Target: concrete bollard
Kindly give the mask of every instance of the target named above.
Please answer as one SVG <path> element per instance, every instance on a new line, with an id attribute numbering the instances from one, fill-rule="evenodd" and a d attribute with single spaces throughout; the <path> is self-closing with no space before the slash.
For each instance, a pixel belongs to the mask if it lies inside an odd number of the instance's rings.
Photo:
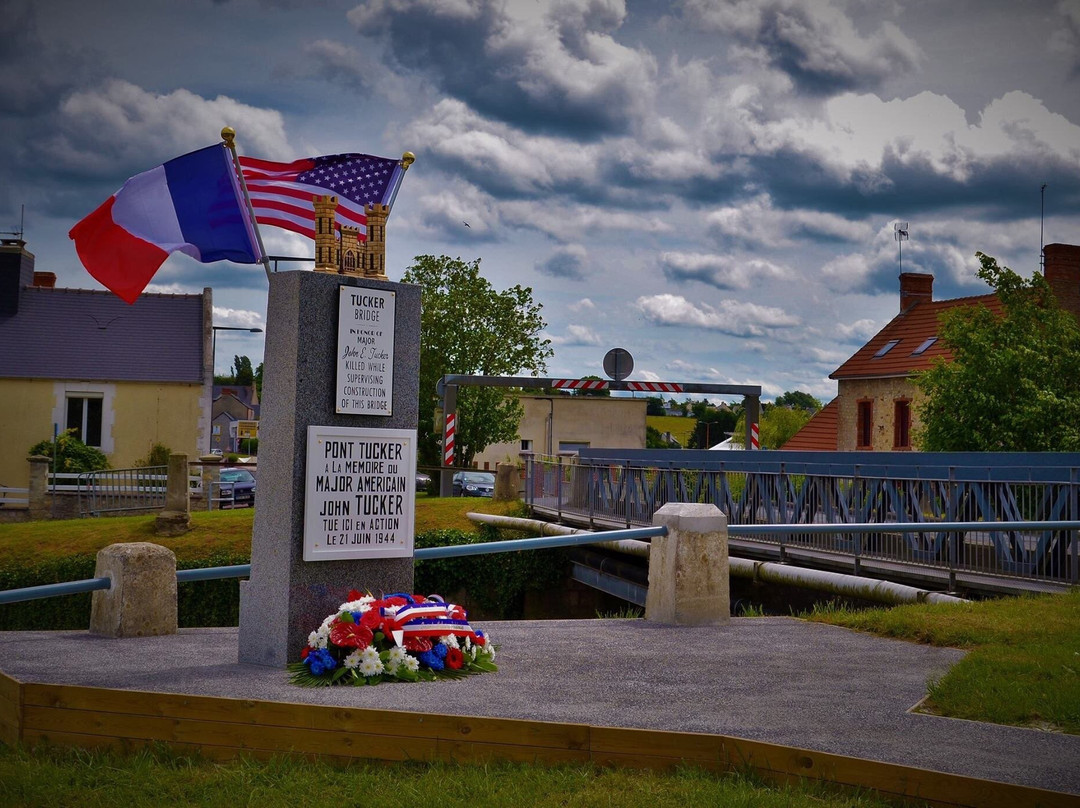
<path id="1" fill-rule="evenodd" d="M 111 579 L 111 589 L 93 591 L 90 629 L 91 634 L 116 638 L 175 634 L 177 630 L 177 587 L 175 554 L 169 549 L 146 542 L 111 544 L 98 552 L 94 577 L 107 577 Z"/>
<path id="2" fill-rule="evenodd" d="M 645 619 L 659 623 L 673 625 L 721 625 L 730 621 L 728 536 L 726 515 L 713 504 L 667 503 L 654 513 L 653 524 L 667 526 L 668 535 L 651 539 L 647 598 Z"/>
<path id="3" fill-rule="evenodd" d="M 498 463 L 496 467 L 496 478 L 493 499 L 503 501 L 511 501 L 518 499 L 518 474 L 516 466 L 512 464 Z"/>
<path id="4" fill-rule="evenodd" d="M 52 458 L 41 455 L 33 455 L 28 458 L 30 465 L 30 471 L 28 491 L 28 506 L 30 519 L 35 520 L 47 519 L 51 517 L 51 500 L 48 483 L 49 467 Z"/>
<path id="5" fill-rule="evenodd" d="M 190 529 L 190 493 L 187 454 L 171 454 L 169 458 L 165 509 L 157 515 L 155 529 L 157 535 L 168 537 L 181 535 Z"/>

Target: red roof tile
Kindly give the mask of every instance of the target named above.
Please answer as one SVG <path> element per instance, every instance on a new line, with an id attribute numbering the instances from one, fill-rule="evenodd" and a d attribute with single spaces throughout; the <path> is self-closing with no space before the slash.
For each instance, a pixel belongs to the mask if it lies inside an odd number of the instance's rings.
<path id="1" fill-rule="evenodd" d="M 827 451 L 837 451 L 838 437 L 838 422 L 839 402 L 838 398 L 834 398 L 819 411 L 793 436 L 780 448 L 784 450 Z"/>
<path id="2" fill-rule="evenodd" d="M 962 306 L 982 305 L 999 314 L 1003 309 L 996 293 L 941 301 L 920 301 L 899 314 L 859 350 L 829 376 L 833 379 L 902 377 L 920 370 L 928 369 L 937 357 L 951 359 L 951 353 L 939 338 L 919 354 L 912 354 L 929 339 L 939 336 L 939 315 L 946 310 Z M 895 339 L 895 344 L 886 352 L 879 356 L 874 356 Z"/>

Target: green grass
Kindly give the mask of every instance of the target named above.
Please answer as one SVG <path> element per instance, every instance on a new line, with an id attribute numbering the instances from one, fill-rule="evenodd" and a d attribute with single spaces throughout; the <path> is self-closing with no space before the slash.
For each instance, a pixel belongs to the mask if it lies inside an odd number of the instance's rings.
<path id="1" fill-rule="evenodd" d="M 64 806 L 125 806 L 129 808 L 156 808 L 161 805 L 281 808 L 343 808 L 347 806 L 469 806 L 617 806 L 631 808 L 683 808 L 688 805 L 758 806 L 765 808 L 883 808 L 891 804 L 865 792 L 857 793 L 816 785 L 772 787 L 745 775 L 716 775 L 690 768 L 668 773 L 599 768 L 589 765 L 548 767 L 507 763 L 467 765 L 407 763 L 399 764 L 306 762 L 280 758 L 264 762 L 247 759 L 223 764 L 174 754 L 159 748 L 139 751 L 125 758 L 108 752 L 39 748 L 36 752 L 0 747 L 0 805 L 24 808 Z"/>
<path id="2" fill-rule="evenodd" d="M 204 559 L 216 552 L 235 554 L 250 553 L 254 510 L 249 508 L 223 511 L 196 511 L 191 514 L 192 530 L 180 537 L 165 538 L 155 535 L 155 515 L 146 515 L 74 520 L 50 520 L 0 525 L 0 565 L 29 565 L 79 554 L 93 554 L 109 544 L 141 541 L 152 542 L 172 549 L 180 560 Z M 488 513 L 519 515 L 522 506 L 517 502 L 498 502 L 485 498 L 443 498 L 423 497 L 417 499 L 415 516 L 417 533 L 440 528 L 474 530 L 478 525 L 466 518 L 469 511 Z"/>
<path id="3" fill-rule="evenodd" d="M 966 657 L 937 681 L 929 682 L 925 710 L 941 715 L 1080 734 L 1080 588 L 1063 595 L 1006 598 L 965 604 L 914 605 L 854 611 L 837 608 L 819 608 L 804 616 L 809 619 L 899 639 L 970 650 Z"/>
<path id="4" fill-rule="evenodd" d="M 661 433 L 670 432 L 683 448 L 687 448 L 697 422 L 693 416 L 682 417 L 678 416 L 646 416 L 647 425 L 656 429 Z"/>

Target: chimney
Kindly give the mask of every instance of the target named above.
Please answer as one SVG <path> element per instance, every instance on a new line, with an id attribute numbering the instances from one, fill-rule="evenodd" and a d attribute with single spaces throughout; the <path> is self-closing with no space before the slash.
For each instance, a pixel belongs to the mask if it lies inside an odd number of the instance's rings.
<path id="1" fill-rule="evenodd" d="M 1044 276 L 1061 308 L 1070 312 L 1080 319 L 1080 245 L 1072 245 L 1055 243 L 1046 245 L 1043 252 L 1044 260 Z"/>
<path id="2" fill-rule="evenodd" d="M 33 274 L 33 287 L 53 289 L 56 285 L 57 277 L 55 273 L 46 271 L 35 271 Z"/>
<path id="3" fill-rule="evenodd" d="M 932 302 L 932 291 L 934 276 L 926 273 L 903 272 L 899 275 L 900 285 L 900 309 L 901 313 L 919 302 Z"/>
<path id="4" fill-rule="evenodd" d="M 0 317 L 10 317 L 18 313 L 20 296 L 23 288 L 31 285 L 34 272 L 34 256 L 25 249 L 25 241 L 17 238 L 5 238 L 0 241 Z"/>

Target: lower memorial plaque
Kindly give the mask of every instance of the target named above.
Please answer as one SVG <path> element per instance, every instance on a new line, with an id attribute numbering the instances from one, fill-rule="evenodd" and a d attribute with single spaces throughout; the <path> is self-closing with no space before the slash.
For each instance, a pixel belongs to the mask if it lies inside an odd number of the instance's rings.
<path id="1" fill-rule="evenodd" d="M 413 553 L 415 494 L 416 430 L 308 426 L 305 487 L 304 561 L 401 557 L 411 557 Z"/>

